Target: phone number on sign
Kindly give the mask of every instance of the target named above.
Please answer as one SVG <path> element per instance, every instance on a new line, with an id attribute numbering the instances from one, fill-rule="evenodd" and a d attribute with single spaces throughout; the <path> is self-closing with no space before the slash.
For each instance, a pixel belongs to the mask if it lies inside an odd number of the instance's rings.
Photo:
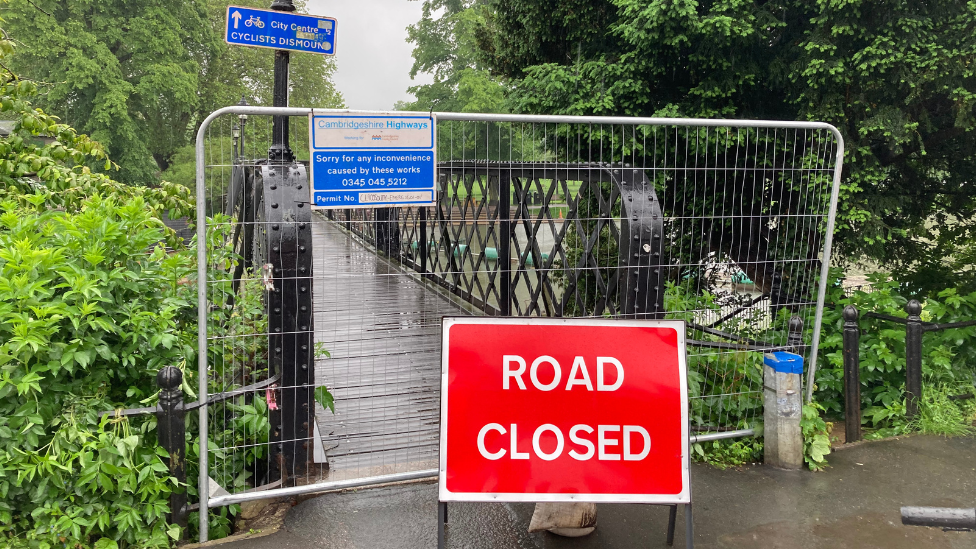
<path id="1" fill-rule="evenodd" d="M 369 186 L 376 187 L 386 187 L 405 186 L 409 183 L 407 178 L 387 178 L 367 179 L 362 178 L 358 179 L 342 179 L 342 185 L 346 187 L 365 187 Z"/>

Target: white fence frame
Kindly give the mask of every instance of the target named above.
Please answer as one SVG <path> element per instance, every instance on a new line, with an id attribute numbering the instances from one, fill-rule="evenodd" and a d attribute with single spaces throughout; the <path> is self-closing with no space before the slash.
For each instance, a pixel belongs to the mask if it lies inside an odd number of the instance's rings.
<path id="1" fill-rule="evenodd" d="M 834 136 L 837 146 L 822 259 L 814 326 L 808 364 L 806 401 L 811 401 L 823 315 L 844 154 L 844 139 L 837 128 L 827 123 L 758 120 L 628 117 L 449 113 L 431 113 L 442 121 L 645 125 L 827 130 Z M 203 451 L 200 456 L 198 488 L 200 500 L 199 540 L 203 542 L 208 540 L 208 512 L 210 508 L 253 500 L 345 489 L 437 477 L 438 469 L 401 473 L 349 480 L 331 481 L 279 489 L 209 497 L 208 451 Z M 206 186 L 205 137 L 212 122 L 220 116 L 229 114 L 298 117 L 308 117 L 313 108 L 231 106 L 216 110 L 201 123 L 196 140 L 196 176 L 197 242 L 206 242 Z M 198 412 L 201 437 L 208 437 L 207 399 L 208 395 L 207 332 L 207 258 L 205 246 L 197 246 L 198 306 L 198 371 L 200 407 Z M 690 437 L 691 443 L 753 435 L 752 428 Z M 315 113 L 350 113 L 381 116 L 384 112 L 341 109 L 315 109 Z"/>

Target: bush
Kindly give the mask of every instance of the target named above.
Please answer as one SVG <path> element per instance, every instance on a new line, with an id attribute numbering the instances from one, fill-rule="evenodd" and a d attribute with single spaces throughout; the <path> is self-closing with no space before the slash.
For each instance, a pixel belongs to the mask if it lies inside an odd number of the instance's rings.
<path id="1" fill-rule="evenodd" d="M 193 339 L 184 332 L 193 317 L 195 297 L 185 282 L 195 265 L 188 253 L 168 254 L 158 245 L 165 232 L 140 197 L 124 204 L 97 196 L 81 202 L 77 213 L 23 207 L 10 200 L 0 204 L 0 382 L 0 532 L 11 544 L 34 547 L 62 546 L 68 541 L 85 545 L 102 537 L 141 547 L 166 547 L 180 532 L 165 522 L 168 494 L 175 488 L 153 434 L 155 419 L 129 420 L 98 416 L 98 412 L 152 396 L 155 374 L 160 367 L 194 356 Z"/>
<path id="2" fill-rule="evenodd" d="M 844 413 L 843 382 L 843 327 L 842 310 L 848 305 L 854 305 L 860 313 L 860 372 L 863 422 L 869 429 L 878 429 L 881 436 L 916 430 L 929 423 L 909 424 L 905 418 L 905 325 L 864 316 L 871 311 L 906 318 L 905 307 L 909 298 L 901 293 L 901 285 L 881 274 L 870 275 L 871 291 L 857 290 L 846 296 L 838 282 L 831 284 L 823 319 L 824 332 L 815 387 L 816 400 L 822 403 L 828 414 L 840 416 Z M 938 395 L 955 396 L 973 392 L 976 373 L 976 325 L 964 328 L 927 332 L 923 335 L 922 358 L 923 394 L 922 413 L 952 414 L 963 418 L 965 401 L 951 401 Z M 949 323 L 976 319 L 976 293 L 961 295 L 951 287 L 922 302 L 922 321 Z M 838 281 L 840 273 L 834 271 L 833 280 Z M 951 412 L 946 406 L 953 406 L 958 412 Z M 939 406 L 942 411 L 936 412 L 932 406 Z"/>

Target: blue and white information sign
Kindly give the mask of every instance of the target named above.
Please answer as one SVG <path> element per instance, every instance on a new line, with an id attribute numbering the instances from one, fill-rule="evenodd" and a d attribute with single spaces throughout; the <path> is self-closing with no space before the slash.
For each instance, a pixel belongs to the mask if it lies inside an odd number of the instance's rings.
<path id="1" fill-rule="evenodd" d="M 310 115 L 310 156 L 311 202 L 314 209 L 416 205 L 433 205 L 435 198 L 435 171 L 436 159 L 435 118 L 428 114 L 394 112 L 371 114 L 320 112 L 313 111 Z"/>
<path id="2" fill-rule="evenodd" d="M 335 53 L 336 23 L 335 18 L 234 6 L 229 6 L 227 10 L 227 19 L 225 39 L 228 44 L 333 55 Z"/>

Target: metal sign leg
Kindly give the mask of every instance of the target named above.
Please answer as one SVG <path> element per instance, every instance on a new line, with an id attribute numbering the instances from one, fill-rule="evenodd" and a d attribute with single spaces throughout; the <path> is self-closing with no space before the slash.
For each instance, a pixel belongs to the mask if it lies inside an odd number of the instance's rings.
<path id="1" fill-rule="evenodd" d="M 667 537 L 666 541 L 668 547 L 673 546 L 675 530 L 677 509 L 677 505 L 669 505 L 669 516 L 667 532 Z"/>
<path id="2" fill-rule="evenodd" d="M 689 503 L 685 505 L 686 539 L 686 549 L 694 549 L 694 530 L 693 523 L 692 504 Z"/>
<path id="3" fill-rule="evenodd" d="M 445 549 L 445 526 L 447 522 L 447 504 L 444 502 L 438 502 L 438 549 Z"/>

